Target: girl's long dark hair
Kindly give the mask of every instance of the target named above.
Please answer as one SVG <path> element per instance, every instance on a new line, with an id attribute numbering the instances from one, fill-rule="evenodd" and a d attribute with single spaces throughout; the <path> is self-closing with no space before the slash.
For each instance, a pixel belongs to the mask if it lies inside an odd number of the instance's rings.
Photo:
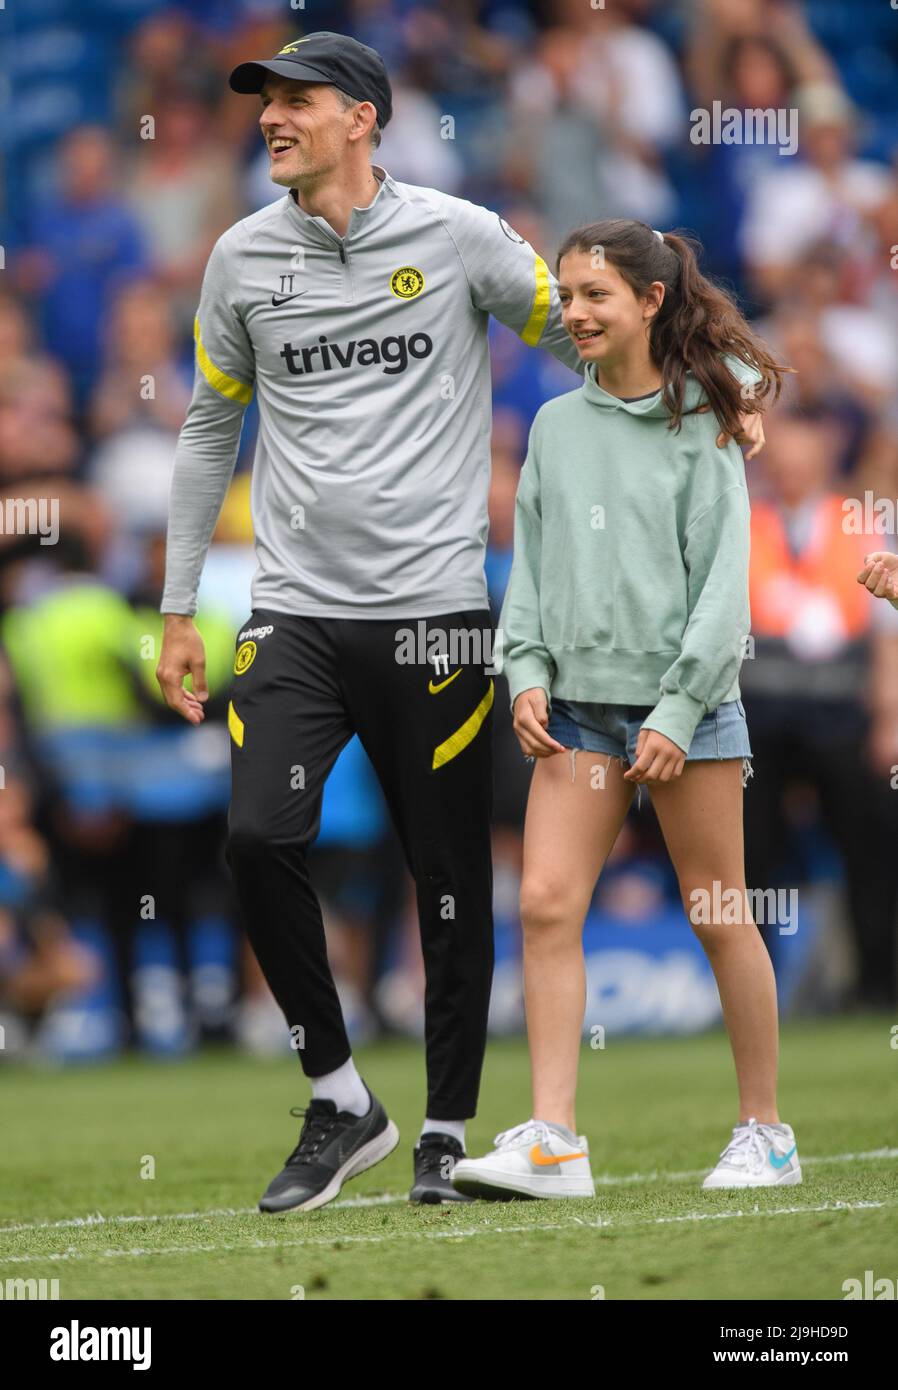
<path id="1" fill-rule="evenodd" d="M 775 403 L 782 389 L 782 378 L 790 369 L 777 363 L 762 340 L 755 335 L 728 294 L 703 275 L 698 264 L 699 244 L 681 232 L 663 234 L 663 241 L 643 222 L 625 219 L 606 219 L 574 229 L 563 242 L 556 259 L 556 276 L 563 257 L 573 252 L 602 253 L 639 296 L 644 295 L 655 280 L 666 285 L 661 309 L 649 325 L 649 354 L 662 375 L 664 402 L 671 414 L 670 428 L 677 430 L 681 427 L 687 370 L 698 380 L 723 431 L 734 436 L 740 433 L 739 415 L 762 411 L 771 392 Z M 722 360 L 726 353 L 759 370 L 763 380 L 746 390 Z"/>

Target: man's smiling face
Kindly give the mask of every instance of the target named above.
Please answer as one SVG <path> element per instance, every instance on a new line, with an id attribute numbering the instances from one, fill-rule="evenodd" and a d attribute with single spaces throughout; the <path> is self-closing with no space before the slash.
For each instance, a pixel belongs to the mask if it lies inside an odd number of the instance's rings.
<path id="1" fill-rule="evenodd" d="M 286 187 L 296 187 L 300 180 L 325 174 L 340 165 L 347 149 L 347 133 L 353 118 L 352 108 L 345 111 L 333 86 L 323 83 L 307 82 L 270 75 L 266 80 L 260 94 L 262 106 L 260 125 L 270 156 L 270 177 L 276 183 Z"/>

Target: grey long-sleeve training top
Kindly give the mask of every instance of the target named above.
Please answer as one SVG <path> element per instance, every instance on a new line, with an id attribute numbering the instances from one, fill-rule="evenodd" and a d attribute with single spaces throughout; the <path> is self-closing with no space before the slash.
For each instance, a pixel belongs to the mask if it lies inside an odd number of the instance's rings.
<path id="1" fill-rule="evenodd" d="M 375 165 L 381 186 L 370 207 L 354 209 L 343 240 L 325 220 L 302 211 L 292 193 L 235 224 L 218 239 L 207 264 L 195 326 L 196 372 L 192 400 L 177 444 L 171 492 L 166 580 L 161 612 L 194 614 L 201 569 L 235 467 L 244 410 L 257 391 L 260 421 L 250 492 L 257 566 L 252 585 L 252 607 L 323 617 L 405 618 L 488 606 L 483 564 L 488 529 L 487 500 L 490 461 L 491 385 L 487 330 L 489 313 L 580 373 L 580 357 L 562 325 L 556 283 L 542 258 L 494 212 L 436 190 L 399 183 Z"/>

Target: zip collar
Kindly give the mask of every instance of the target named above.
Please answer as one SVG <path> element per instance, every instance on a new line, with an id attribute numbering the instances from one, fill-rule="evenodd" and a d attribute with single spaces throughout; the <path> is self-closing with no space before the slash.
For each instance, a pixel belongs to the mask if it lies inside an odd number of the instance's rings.
<path id="1" fill-rule="evenodd" d="M 353 237 L 372 230 L 383 222 L 388 217 L 391 210 L 392 201 L 396 196 L 395 182 L 380 165 L 372 165 L 372 171 L 380 186 L 371 203 L 365 207 L 352 209 L 345 237 L 340 238 L 324 217 L 311 215 L 302 209 L 297 198 L 295 189 L 290 189 L 285 199 L 288 216 L 313 235 L 323 236 L 330 242 L 341 248 Z"/>

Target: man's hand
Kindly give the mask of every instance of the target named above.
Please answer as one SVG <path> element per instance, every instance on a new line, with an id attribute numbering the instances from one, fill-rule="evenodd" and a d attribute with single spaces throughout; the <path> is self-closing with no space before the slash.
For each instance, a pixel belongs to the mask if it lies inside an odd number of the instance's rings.
<path id="1" fill-rule="evenodd" d="M 632 783 L 645 784 L 670 781 L 682 774 L 686 756 L 680 747 L 659 732 L 642 728 L 637 738 L 636 761 L 624 775 L 624 779 Z"/>
<path id="2" fill-rule="evenodd" d="M 740 415 L 740 431 L 735 437 L 735 442 L 741 446 L 750 446 L 745 456 L 746 461 L 753 459 L 764 447 L 766 443 L 763 422 L 763 416 L 759 411 Z M 718 447 L 724 447 L 732 437 L 722 432 L 716 440 Z"/>
<path id="3" fill-rule="evenodd" d="M 516 697 L 513 710 L 514 730 L 524 754 L 529 757 L 547 757 L 563 750 L 563 746 L 550 737 L 545 731 L 548 724 L 548 705 L 546 693 L 542 688 L 537 687 L 523 692 Z"/>
<path id="4" fill-rule="evenodd" d="M 758 412 L 740 414 L 740 429 L 736 435 L 732 436 L 724 432 L 719 433 L 716 440 L 717 447 L 725 447 L 733 437 L 739 446 L 750 446 L 745 457 L 747 461 L 755 457 L 764 447 L 766 442 L 763 424 L 763 415 Z M 709 403 L 698 407 L 696 413 L 707 413 L 711 408 Z"/>
<path id="5" fill-rule="evenodd" d="M 205 671 L 205 656 L 203 640 L 189 615 L 166 614 L 162 647 L 156 675 L 167 705 L 182 715 L 188 722 L 197 725 L 205 719 L 202 703 L 208 699 Z M 183 680 L 188 673 L 192 676 L 193 692 L 184 689 Z"/>
<path id="6" fill-rule="evenodd" d="M 898 609 L 898 555 L 887 551 L 871 552 L 865 557 L 864 567 L 857 577 L 858 582 L 864 585 L 875 597 L 887 599 Z"/>

